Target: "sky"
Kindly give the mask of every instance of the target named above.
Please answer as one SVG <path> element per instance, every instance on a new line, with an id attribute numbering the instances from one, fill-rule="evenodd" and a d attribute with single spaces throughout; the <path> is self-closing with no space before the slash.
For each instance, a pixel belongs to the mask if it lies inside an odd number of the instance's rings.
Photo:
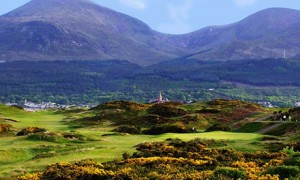
<path id="1" fill-rule="evenodd" d="M 147 24 L 153 29 L 160 32 L 171 34 L 182 34 L 194 31 L 210 25 L 224 25 L 236 22 L 254 13 L 267 8 L 278 7 L 288 8 L 300 10 L 300 0 L 91 0 L 98 4 L 126 14 L 141 20 Z M 30 1 L 28 0 L 0 0 L 0 15 L 4 14 Z"/>

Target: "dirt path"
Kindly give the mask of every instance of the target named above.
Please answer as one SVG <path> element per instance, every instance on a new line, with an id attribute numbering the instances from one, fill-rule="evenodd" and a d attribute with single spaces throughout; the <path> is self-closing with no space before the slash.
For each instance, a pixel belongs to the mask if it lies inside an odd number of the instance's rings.
<path id="1" fill-rule="evenodd" d="M 261 122 L 266 120 L 270 118 L 271 116 L 272 118 L 272 115 L 268 115 L 268 116 L 257 119 L 256 122 Z"/>

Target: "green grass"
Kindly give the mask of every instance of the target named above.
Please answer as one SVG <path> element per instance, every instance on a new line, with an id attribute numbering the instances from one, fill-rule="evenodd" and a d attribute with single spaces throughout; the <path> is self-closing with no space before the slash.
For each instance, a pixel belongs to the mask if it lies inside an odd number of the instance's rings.
<path id="1" fill-rule="evenodd" d="M 273 129 L 271 130 L 266 133 L 266 134 L 271 135 L 279 136 L 287 134 L 293 132 L 297 131 L 298 133 L 300 129 L 300 125 L 296 123 L 284 123 L 282 124 L 278 127 L 279 128 Z"/>
<path id="2" fill-rule="evenodd" d="M 243 126 L 237 130 L 240 132 L 251 133 L 252 133 L 256 132 L 263 128 L 263 126 L 264 126 L 262 122 L 251 122 L 253 123 L 248 123 Z"/>
<path id="3" fill-rule="evenodd" d="M 224 140 L 242 140 L 249 141 L 256 140 L 262 136 L 262 135 L 257 134 L 243 133 L 225 132 L 220 131 L 217 131 L 213 132 L 204 133 L 186 134 L 174 134 L 170 133 L 151 137 L 157 139 L 157 141 L 166 139 L 167 138 L 179 138 L 185 141 L 186 141 L 197 138 L 204 139 Z"/>
<path id="4" fill-rule="evenodd" d="M 70 130 L 69 126 L 65 123 L 61 120 L 63 120 L 68 117 L 66 115 L 61 113 L 57 113 L 56 111 L 46 111 L 32 112 L 28 112 L 11 107 L 5 107 L 4 109 L 3 105 L 0 105 L 0 117 L 8 119 L 12 119 L 17 121 L 19 122 L 5 122 L 11 124 L 17 130 L 21 130 L 22 128 L 29 127 L 41 127 L 41 128 L 45 127 L 47 130 L 52 131 L 63 131 Z"/>

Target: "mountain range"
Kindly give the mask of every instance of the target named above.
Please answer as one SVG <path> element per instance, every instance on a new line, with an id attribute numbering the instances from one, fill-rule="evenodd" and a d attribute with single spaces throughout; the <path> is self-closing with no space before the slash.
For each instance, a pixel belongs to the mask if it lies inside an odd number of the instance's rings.
<path id="1" fill-rule="evenodd" d="M 223 61 L 245 59 L 277 58 L 283 56 L 285 50 L 288 57 L 295 57 L 300 55 L 300 11 L 291 9 L 277 8 L 267 9 L 256 13 L 238 22 L 223 26 L 210 26 L 188 34 L 178 35 L 163 34 L 152 29 L 140 20 L 99 5 L 87 0 L 33 0 L 28 3 L 0 17 L 0 61 L 33 60 L 37 61 L 62 60 L 109 60 L 113 59 L 124 60 L 141 65 L 149 65 L 180 58 L 202 60 L 218 60 Z"/>

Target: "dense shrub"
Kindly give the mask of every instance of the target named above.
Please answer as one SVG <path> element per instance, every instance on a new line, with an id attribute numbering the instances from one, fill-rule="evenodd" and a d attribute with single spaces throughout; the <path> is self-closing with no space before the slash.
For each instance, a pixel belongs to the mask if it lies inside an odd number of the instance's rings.
<path id="1" fill-rule="evenodd" d="M 180 124 L 172 124 L 170 125 L 163 125 L 153 126 L 149 129 L 143 131 L 144 134 L 155 135 L 166 133 L 187 133 L 192 132 L 194 131 L 190 128 L 188 128 L 184 125 Z"/>
<path id="2" fill-rule="evenodd" d="M 22 106 L 18 105 L 13 105 L 12 107 L 22 110 L 24 110 L 24 108 Z"/>
<path id="3" fill-rule="evenodd" d="M 45 131 L 47 132 L 41 132 L 29 135 L 28 138 L 28 139 L 33 140 L 42 140 L 52 142 L 63 142 L 68 140 L 77 141 L 84 141 L 88 139 L 84 136 L 80 134 L 76 133 L 59 133 L 51 132 Z"/>
<path id="4" fill-rule="evenodd" d="M 120 126 L 113 130 L 113 131 L 118 132 L 124 133 L 135 134 L 141 134 L 141 128 L 139 127 L 127 125 L 122 125 L 124 126 Z"/>
<path id="5" fill-rule="evenodd" d="M 300 152 L 300 142 L 293 142 L 295 143 L 291 143 L 287 146 L 294 148 L 292 149 L 296 152 Z"/>
<path id="6" fill-rule="evenodd" d="M 244 132 L 251 133 L 256 132 L 262 129 L 264 125 L 262 122 L 249 122 L 251 123 L 247 123 L 241 126 L 238 130 L 240 132 Z"/>
<path id="7" fill-rule="evenodd" d="M 222 112 L 221 111 L 217 109 L 207 108 L 199 110 L 198 109 L 197 113 L 209 113 L 214 114 Z"/>
<path id="8" fill-rule="evenodd" d="M 277 167 L 270 167 L 266 172 L 266 174 L 272 174 L 270 175 L 278 174 L 280 178 L 280 179 L 291 178 L 295 178 L 299 177 L 300 173 L 299 167 L 295 166 L 279 166 Z"/>
<path id="9" fill-rule="evenodd" d="M 295 143 L 293 147 L 295 151 L 300 152 L 300 142 L 296 142 L 298 143 Z"/>
<path id="10" fill-rule="evenodd" d="M 207 129 L 206 132 L 219 131 L 230 131 L 231 129 L 228 125 L 222 124 L 216 124 L 212 126 Z"/>
<path id="11" fill-rule="evenodd" d="M 223 105 L 229 106 L 227 105 L 234 106 L 241 105 L 243 102 L 237 100 L 233 100 L 219 99 L 215 99 L 213 100 L 209 102 L 208 101 L 208 105 L 217 106 L 225 106 Z"/>
<path id="12" fill-rule="evenodd" d="M 63 163 L 59 163 L 48 166 L 45 172 L 42 174 L 41 179 L 58 179 L 71 180 L 76 179 L 80 180 L 93 179 L 108 179 L 112 178 L 113 174 L 113 172 L 103 170 L 103 165 L 99 163 L 97 163 L 93 161 L 82 161 L 84 162 L 73 163 L 75 164 Z"/>
<path id="13" fill-rule="evenodd" d="M 266 174 L 272 174 L 270 175 L 278 174 L 280 178 L 281 179 L 290 178 L 294 178 L 299 177 L 300 173 L 299 167 L 295 166 L 279 166 L 277 167 L 270 167 L 266 172 Z"/>
<path id="14" fill-rule="evenodd" d="M 149 114 L 153 114 L 158 115 L 164 117 L 175 117 L 182 116 L 188 113 L 184 110 L 178 107 L 173 105 L 174 104 L 167 103 L 163 103 L 161 104 L 156 104 L 149 108 L 148 111 Z"/>
<path id="15" fill-rule="evenodd" d="M 33 127 L 28 127 L 21 130 L 21 131 L 17 133 L 17 136 L 23 136 L 37 133 L 41 132 L 45 132 L 47 130 L 43 128 Z"/>
<path id="16" fill-rule="evenodd" d="M 40 132 L 38 133 L 32 134 L 28 136 L 28 139 L 33 140 L 40 140 L 52 142 L 63 142 L 65 140 L 62 135 L 63 134 L 51 132 Z"/>
<path id="17" fill-rule="evenodd" d="M 244 107 L 239 107 L 234 109 L 233 108 L 232 114 L 233 115 L 231 115 L 234 120 L 240 120 L 246 117 L 254 112 L 256 112 L 252 110 Z"/>
<path id="18" fill-rule="evenodd" d="M 154 125 L 167 123 L 172 121 L 171 119 L 157 115 L 153 114 L 146 114 L 148 115 L 139 116 L 134 119 L 137 122 L 141 123 L 145 125 Z"/>
<path id="19" fill-rule="evenodd" d="M 148 106 L 148 105 L 136 103 L 137 102 L 123 101 L 111 101 L 93 108 L 93 110 L 102 109 L 118 109 L 131 110 L 136 111 L 145 110 Z"/>
<path id="20" fill-rule="evenodd" d="M 20 180 L 40 180 L 41 178 L 41 173 L 36 173 L 32 174 L 27 174 L 23 176 L 21 176 L 15 179 Z"/>
<path id="21" fill-rule="evenodd" d="M 180 106 L 184 105 L 184 103 L 177 101 L 172 101 L 171 102 L 167 102 L 163 103 L 166 105 L 173 106 Z"/>
<path id="22" fill-rule="evenodd" d="M 104 137 L 111 136 L 126 136 L 131 134 L 125 133 L 107 133 L 105 134 L 100 135 Z"/>
<path id="23" fill-rule="evenodd" d="M 87 137 L 79 133 L 78 133 L 64 132 L 66 133 L 62 133 L 63 138 L 69 140 L 78 140 L 83 141 L 88 140 Z"/>
<path id="24" fill-rule="evenodd" d="M 293 166 L 298 166 L 300 169 L 300 157 L 294 156 L 292 156 L 290 157 L 284 161 L 285 166 L 286 165 Z"/>
<path id="25" fill-rule="evenodd" d="M 227 178 L 236 180 L 239 179 L 246 179 L 246 171 L 233 168 L 227 167 L 223 167 L 225 168 L 218 168 L 214 171 L 213 176 L 212 178 L 217 180 L 218 179 Z"/>
<path id="26" fill-rule="evenodd" d="M 269 136 L 265 136 L 260 140 L 265 141 L 279 141 L 280 139 L 275 137 Z"/>
<path id="27" fill-rule="evenodd" d="M 282 124 L 277 128 L 271 130 L 266 133 L 267 134 L 269 135 L 280 136 L 293 133 L 298 132 L 300 130 L 300 126 L 299 124 L 291 123 L 284 123 Z"/>
<path id="28" fill-rule="evenodd" d="M 7 133 L 11 131 L 11 128 L 12 126 L 8 124 L 0 124 L 0 134 L 3 133 Z"/>

